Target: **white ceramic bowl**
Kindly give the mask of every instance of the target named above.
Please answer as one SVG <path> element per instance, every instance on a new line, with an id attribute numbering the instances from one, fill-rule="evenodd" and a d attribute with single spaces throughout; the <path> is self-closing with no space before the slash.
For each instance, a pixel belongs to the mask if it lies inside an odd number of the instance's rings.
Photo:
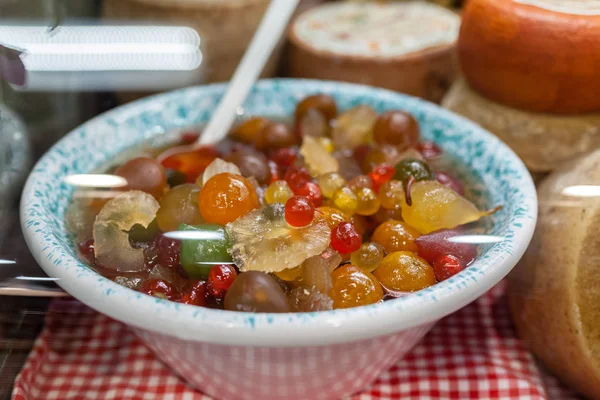
<path id="1" fill-rule="evenodd" d="M 192 88 L 151 97 L 118 108 L 91 120 L 66 136 L 40 160 L 29 177 L 22 196 L 21 215 L 23 231 L 32 253 L 48 275 L 59 278 L 58 284 L 80 301 L 101 312 L 126 323 L 178 374 L 209 395 L 229 399 L 334 399 L 353 393 L 365 387 L 413 347 L 438 320 L 473 301 L 508 274 L 527 248 L 534 229 L 537 211 L 536 193 L 530 175 L 518 157 L 496 138 L 479 127 L 430 103 L 388 91 L 357 85 L 309 80 L 268 80 L 257 83 L 246 103 L 246 113 L 278 117 L 291 116 L 298 100 L 313 93 L 333 94 L 341 110 L 360 104 L 368 104 L 380 112 L 389 109 L 405 109 L 419 120 L 423 136 L 436 142 L 447 152 L 463 161 L 469 172 L 481 184 L 472 188 L 471 193 L 481 205 L 503 205 L 503 210 L 490 218 L 490 234 L 502 237 L 501 241 L 488 246 L 470 267 L 453 278 L 410 296 L 376 305 L 328 312 L 293 314 L 252 314 L 206 309 L 161 300 L 127 289 L 95 273 L 77 259 L 75 247 L 65 226 L 65 211 L 74 189 L 62 181 L 66 175 L 91 171 L 113 158 L 120 152 L 170 131 L 206 122 L 226 87 L 219 85 Z"/>

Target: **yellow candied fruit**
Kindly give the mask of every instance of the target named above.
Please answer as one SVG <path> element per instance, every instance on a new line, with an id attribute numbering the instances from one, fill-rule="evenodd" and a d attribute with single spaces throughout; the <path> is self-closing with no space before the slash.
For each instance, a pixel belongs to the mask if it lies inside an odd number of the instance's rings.
<path id="1" fill-rule="evenodd" d="M 376 243 L 372 242 L 367 242 L 362 244 L 360 248 L 356 251 L 351 253 L 350 261 L 354 265 L 362 270 L 366 272 L 372 272 L 379 266 L 382 261 L 384 257 L 384 250 L 382 246 Z"/>
<path id="2" fill-rule="evenodd" d="M 436 280 L 433 268 L 422 258 L 411 252 L 403 251 L 399 251 L 387 255 L 373 274 L 379 281 L 382 285 L 388 289 L 399 292 L 414 292 L 426 288 L 435 284 Z"/>
<path id="3" fill-rule="evenodd" d="M 304 267 L 305 266 L 301 265 L 294 268 L 290 268 L 282 270 L 283 271 L 274 272 L 275 275 L 279 278 L 284 281 L 289 282 L 293 281 L 297 279 L 303 274 Z"/>
<path id="4" fill-rule="evenodd" d="M 327 206 L 322 206 L 317 209 L 318 212 L 320 212 L 327 223 L 330 229 L 332 230 L 338 225 L 342 222 L 346 222 L 350 219 L 346 216 L 345 216 L 343 212 L 335 208 Z"/>
<path id="5" fill-rule="evenodd" d="M 353 215 L 356 211 L 358 207 L 358 200 L 356 195 L 350 188 L 346 187 L 342 187 L 335 191 L 332 198 L 333 203 L 335 207 L 339 209 L 348 215 Z"/>
<path id="6" fill-rule="evenodd" d="M 317 141 L 328 153 L 332 153 L 335 149 L 333 141 L 329 138 L 325 137 L 319 137 L 318 139 L 317 137 Z"/>
<path id="7" fill-rule="evenodd" d="M 294 193 L 286 182 L 282 180 L 277 180 L 269 185 L 265 192 L 265 200 L 267 204 L 280 203 L 285 204 L 290 198 L 294 196 Z"/>
<path id="8" fill-rule="evenodd" d="M 397 180 L 392 180 L 382 184 L 379 190 L 379 199 L 382 207 L 388 209 L 394 209 L 398 207 L 402 204 L 403 199 L 405 198 L 405 194 L 402 182 Z"/>
<path id="9" fill-rule="evenodd" d="M 355 192 L 357 199 L 357 206 L 356 213 L 365 216 L 369 216 L 375 214 L 379 210 L 380 206 L 380 201 L 376 193 L 372 189 L 368 188 L 360 188 Z"/>
<path id="10" fill-rule="evenodd" d="M 346 184 L 346 180 L 337 172 L 333 172 L 321 175 L 320 175 L 317 180 L 320 187 L 322 193 L 325 198 L 331 198 L 336 190 L 342 187 Z"/>

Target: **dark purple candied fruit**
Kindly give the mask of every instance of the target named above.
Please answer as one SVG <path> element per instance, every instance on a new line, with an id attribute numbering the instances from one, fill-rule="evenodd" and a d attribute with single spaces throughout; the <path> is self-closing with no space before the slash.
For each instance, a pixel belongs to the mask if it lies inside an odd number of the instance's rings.
<path id="1" fill-rule="evenodd" d="M 418 254 L 423 258 L 430 263 L 434 263 L 440 257 L 450 254 L 458 257 L 468 264 L 476 257 L 476 246 L 466 243 L 457 243 L 450 240 L 452 238 L 463 234 L 457 230 L 441 230 L 418 237 L 415 241 L 418 248 Z"/>
<path id="2" fill-rule="evenodd" d="M 180 249 L 181 245 L 178 240 L 171 239 L 160 234 L 156 239 L 156 247 L 158 251 L 158 255 L 157 259 L 158 263 L 164 266 L 171 268 L 177 268 L 180 263 Z"/>

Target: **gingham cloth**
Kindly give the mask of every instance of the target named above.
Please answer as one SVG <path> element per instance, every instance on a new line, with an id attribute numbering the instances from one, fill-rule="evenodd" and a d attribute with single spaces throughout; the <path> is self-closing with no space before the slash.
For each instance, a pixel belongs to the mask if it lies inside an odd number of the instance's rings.
<path id="1" fill-rule="evenodd" d="M 353 396 L 351 400 L 442 399 L 577 399 L 574 394 L 562 386 L 552 377 L 542 372 L 531 356 L 516 337 L 510 318 L 505 297 L 505 284 L 501 283 L 473 304 L 440 321 L 433 329 L 408 355 L 380 377 L 372 386 Z M 50 308 L 44 328 L 16 381 L 13 394 L 13 400 L 117 399 L 212 400 L 208 397 L 190 388 L 155 357 L 151 351 L 124 325 L 92 310 L 74 300 L 61 299 L 54 302 Z"/>

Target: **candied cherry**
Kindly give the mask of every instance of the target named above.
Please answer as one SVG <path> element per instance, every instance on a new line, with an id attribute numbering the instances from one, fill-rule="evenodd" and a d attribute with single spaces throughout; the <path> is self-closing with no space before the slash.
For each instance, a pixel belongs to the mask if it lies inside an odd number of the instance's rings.
<path id="1" fill-rule="evenodd" d="M 200 224 L 204 221 L 200 214 L 198 206 L 198 196 L 200 189 L 196 184 L 183 184 L 172 189 L 164 196 L 160 199 L 160 207 L 156 215 L 156 222 L 162 232 L 176 231 L 180 223 L 192 225 Z"/>
<path id="2" fill-rule="evenodd" d="M 331 231 L 331 247 L 341 254 L 349 254 L 358 249 L 362 243 L 362 236 L 358 232 L 354 224 L 350 222 L 342 222 Z"/>
<path id="3" fill-rule="evenodd" d="M 405 184 L 409 181 L 410 177 L 412 177 L 417 181 L 431 180 L 433 178 L 433 174 L 428 164 L 420 160 L 414 159 L 406 159 L 399 162 L 396 166 L 396 172 L 393 179 L 401 181 Z"/>
<path id="4" fill-rule="evenodd" d="M 175 296 L 176 292 L 171 284 L 162 279 L 152 278 L 144 281 L 140 290 L 141 292 L 152 296 L 170 300 Z"/>
<path id="5" fill-rule="evenodd" d="M 180 262 L 180 254 L 181 242 L 177 240 L 169 238 L 163 235 L 159 235 L 156 240 L 155 246 L 158 251 L 158 256 L 157 260 L 159 264 L 171 268 L 175 268 L 179 266 Z"/>
<path id="6" fill-rule="evenodd" d="M 165 170 L 159 162 L 153 159 L 145 157 L 139 157 L 129 161 L 117 168 L 114 174 L 124 178 L 127 182 L 127 186 L 123 189 L 130 190 L 140 190 L 150 194 L 157 199 L 163 195 L 167 185 L 167 178 Z"/>
<path id="7" fill-rule="evenodd" d="M 323 196 L 327 198 L 331 198 L 336 190 L 342 187 L 346 184 L 346 180 L 337 172 L 331 172 L 318 176 L 317 181 L 321 189 Z"/>
<path id="8" fill-rule="evenodd" d="M 225 161 L 231 162 L 237 166 L 244 177 L 255 177 L 259 183 L 264 184 L 270 181 L 271 177 L 271 174 L 266 157 L 261 153 L 254 151 L 235 151 L 225 157 Z"/>
<path id="9" fill-rule="evenodd" d="M 446 254 L 436 259 L 433 265 L 434 272 L 438 282 L 440 282 L 450 278 L 466 268 L 466 265 L 464 261 L 458 257 L 450 254 Z"/>
<path id="10" fill-rule="evenodd" d="M 441 156 L 442 151 L 434 142 L 428 141 L 420 142 L 416 147 L 417 151 L 427 160 L 435 159 Z"/>
<path id="11" fill-rule="evenodd" d="M 282 149 L 277 149 L 271 153 L 271 160 L 275 162 L 278 166 L 283 167 L 290 167 L 295 161 L 297 157 L 297 150 L 293 148 L 280 148 Z"/>
<path id="12" fill-rule="evenodd" d="M 376 193 L 370 188 L 359 188 L 355 192 L 357 199 L 357 205 L 356 214 L 365 216 L 369 216 L 375 214 L 379 210 L 380 206 L 380 201 Z"/>
<path id="13" fill-rule="evenodd" d="M 214 176 L 207 181 L 199 193 L 199 208 L 202 216 L 206 222 L 224 225 L 235 220 L 251 211 L 259 206 L 258 196 L 254 187 L 247 179 L 241 176 L 228 173 L 223 173 Z"/>
<path id="14" fill-rule="evenodd" d="M 437 181 L 453 190 L 462 196 L 464 196 L 464 189 L 461 183 L 457 179 L 450 175 L 444 172 L 435 172 L 435 177 Z"/>
<path id="15" fill-rule="evenodd" d="M 462 234 L 457 230 L 448 230 L 436 231 L 419 237 L 415 240 L 418 250 L 419 255 L 432 264 L 439 258 L 447 254 L 457 256 L 467 264 L 474 260 L 476 256 L 476 248 L 473 244 L 467 243 L 459 243 L 451 240 L 451 239 Z"/>
<path id="16" fill-rule="evenodd" d="M 304 185 L 297 189 L 295 193 L 300 196 L 304 196 L 310 199 L 315 207 L 320 207 L 323 202 L 323 197 L 320 186 L 313 182 L 306 182 Z"/>
<path id="17" fill-rule="evenodd" d="M 298 103 L 295 112 L 295 122 L 298 124 L 310 109 L 318 110 L 328 121 L 334 119 L 337 114 L 337 107 L 335 101 L 331 96 L 323 94 L 317 94 L 308 97 Z"/>
<path id="18" fill-rule="evenodd" d="M 317 211 L 320 212 L 323 217 L 327 223 L 330 229 L 332 230 L 341 223 L 348 221 L 348 219 L 343 212 L 338 209 L 332 207 L 324 206 L 318 208 Z"/>
<path id="19" fill-rule="evenodd" d="M 290 187 L 294 192 L 303 186 L 312 179 L 308 171 L 304 168 L 298 168 L 294 166 L 290 166 L 287 170 L 284 176 L 284 180 L 287 182 Z"/>
<path id="20" fill-rule="evenodd" d="M 335 309 L 341 309 L 367 305 L 376 303 L 382 300 L 384 295 L 383 290 L 380 284 L 371 273 L 366 272 L 351 264 L 347 264 L 338 268 L 331 274 L 332 280 L 332 287 L 330 296 L 333 301 Z"/>
<path id="21" fill-rule="evenodd" d="M 406 251 L 417 252 L 418 248 L 415 240 L 420 236 L 419 232 L 403 222 L 395 220 L 391 220 L 383 223 L 376 228 L 372 235 L 371 240 L 383 246 L 385 250 L 389 253 L 397 251 Z"/>
<path id="22" fill-rule="evenodd" d="M 164 168 L 177 170 L 185 175 L 187 183 L 194 183 L 199 175 L 203 173 L 207 166 L 211 164 L 218 155 L 217 150 L 211 146 L 204 146 L 196 150 L 180 152 L 169 156 L 160 162 Z"/>
<path id="23" fill-rule="evenodd" d="M 272 122 L 265 126 L 259 134 L 256 141 L 256 148 L 260 150 L 265 150 L 279 148 L 287 148 L 296 145 L 298 141 L 296 136 L 294 133 L 286 124 L 278 122 Z"/>
<path id="24" fill-rule="evenodd" d="M 256 143 L 262 131 L 270 124 L 269 120 L 263 117 L 251 117 L 238 125 L 233 129 L 232 134 L 233 137 L 243 142 L 252 144 Z"/>
<path id="25" fill-rule="evenodd" d="M 419 125 L 415 118 L 410 114 L 406 112 L 398 110 L 392 110 L 381 114 L 376 120 L 374 128 L 374 141 L 380 145 L 390 144 L 404 149 L 414 147 L 419 141 Z"/>
<path id="26" fill-rule="evenodd" d="M 265 201 L 269 204 L 278 203 L 285 204 L 290 198 L 294 196 L 293 192 L 285 180 L 277 180 L 268 186 L 265 192 Z"/>
<path id="27" fill-rule="evenodd" d="M 274 278 L 264 272 L 254 271 L 247 271 L 239 275 L 234 281 L 225 295 L 224 304 L 224 308 L 231 311 L 254 312 L 281 313 L 290 312 L 291 309 L 286 296 L 281 287 Z"/>
<path id="28" fill-rule="evenodd" d="M 344 186 L 335 191 L 331 199 L 334 206 L 342 211 L 347 214 L 351 215 L 355 213 L 358 207 L 358 200 L 356 194 L 348 187 Z"/>
<path id="29" fill-rule="evenodd" d="M 384 163 L 377 166 L 373 168 L 369 175 L 373 182 L 375 188 L 380 188 L 384 183 L 388 182 L 392 179 L 395 174 L 395 168 L 388 164 Z"/>
<path id="30" fill-rule="evenodd" d="M 309 225 L 313 220 L 315 212 L 315 207 L 309 198 L 305 196 L 301 196 L 297 195 L 290 198 L 285 205 L 285 219 L 288 224 L 294 227 L 301 227 Z"/>
<path id="31" fill-rule="evenodd" d="M 426 288 L 435 284 L 436 280 L 433 268 L 423 259 L 413 253 L 405 251 L 399 251 L 387 255 L 373 274 L 386 289 L 398 292 L 414 292 Z"/>
<path id="32" fill-rule="evenodd" d="M 182 293 L 178 301 L 180 303 L 198 306 L 206 306 L 207 302 L 206 303 L 207 291 L 207 286 L 205 281 L 195 281 Z"/>
<path id="33" fill-rule="evenodd" d="M 211 268 L 209 272 L 206 286 L 208 293 L 217 299 L 223 299 L 226 293 L 237 277 L 237 273 L 234 267 L 230 265 L 216 265 Z"/>
<path id="34" fill-rule="evenodd" d="M 371 272 L 375 270 L 379 265 L 382 261 L 384 257 L 384 248 L 377 243 L 373 242 L 366 242 L 368 243 L 363 243 L 359 249 L 351 253 L 350 262 L 355 266 L 366 272 Z"/>
<path id="35" fill-rule="evenodd" d="M 388 209 L 395 209 L 401 205 L 402 201 L 405 197 L 405 193 L 402 181 L 392 180 L 382 184 L 379 190 L 379 196 L 380 202 L 382 207 Z"/>

